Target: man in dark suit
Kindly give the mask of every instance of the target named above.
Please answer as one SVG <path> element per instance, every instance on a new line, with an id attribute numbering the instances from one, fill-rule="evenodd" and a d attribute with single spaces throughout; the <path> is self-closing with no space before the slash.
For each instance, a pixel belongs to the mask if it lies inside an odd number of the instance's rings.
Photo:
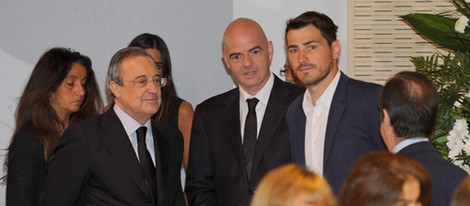
<path id="1" fill-rule="evenodd" d="M 229 24 L 223 36 L 223 58 L 225 65 L 234 80 L 238 83 L 239 87 L 211 98 L 198 105 L 195 110 L 190 147 L 190 155 L 187 175 L 186 188 L 190 205 L 216 205 L 235 206 L 248 205 L 259 181 L 270 170 L 291 161 L 287 130 L 285 123 L 285 112 L 291 100 L 301 93 L 301 89 L 291 84 L 286 83 L 273 75 L 269 69 L 273 52 L 272 42 L 268 41 L 265 34 L 260 25 L 251 19 L 241 18 Z M 250 109 L 248 105 L 252 101 L 256 102 Z"/>
<path id="2" fill-rule="evenodd" d="M 127 48 L 119 51 L 112 57 L 107 76 L 107 90 L 114 105 L 102 115 L 71 126 L 65 131 L 52 157 L 40 203 L 44 205 L 141 205 L 185 205 L 180 182 L 180 172 L 182 157 L 183 140 L 180 133 L 162 125 L 150 118 L 159 108 L 161 101 L 161 88 L 165 83 L 152 59 L 144 50 L 137 48 Z"/>
<path id="3" fill-rule="evenodd" d="M 416 72 L 406 71 L 398 73 L 387 82 L 381 94 L 380 101 L 380 105 L 383 116 L 381 124 L 381 132 L 385 143 L 389 151 L 395 153 L 410 157 L 418 161 L 427 169 L 431 176 L 433 185 L 432 190 L 431 205 L 435 206 L 450 205 L 450 201 L 454 192 L 458 185 L 468 174 L 462 169 L 452 164 L 443 158 L 435 149 L 428 139 L 432 133 L 436 122 L 438 107 L 438 96 L 437 91 L 433 84 L 425 75 Z"/>
<path id="4" fill-rule="evenodd" d="M 306 85 L 307 89 L 304 94 L 295 99 L 289 107 L 286 116 L 293 157 L 296 162 L 325 177 L 331 185 L 334 192 L 338 193 L 349 171 L 356 160 L 371 151 L 385 149 L 379 130 L 379 118 L 378 97 L 381 87 L 375 84 L 367 83 L 349 78 L 338 69 L 338 62 L 341 51 L 340 43 L 336 38 L 337 27 L 329 17 L 320 13 L 310 11 L 304 13 L 299 16 L 288 21 L 285 33 L 287 56 L 290 65 L 295 75 Z"/>

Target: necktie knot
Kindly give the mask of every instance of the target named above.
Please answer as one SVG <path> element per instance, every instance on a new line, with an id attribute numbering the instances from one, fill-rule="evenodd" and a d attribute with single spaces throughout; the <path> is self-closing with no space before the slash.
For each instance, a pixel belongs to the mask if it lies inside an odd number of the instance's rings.
<path id="1" fill-rule="evenodd" d="M 257 104 L 260 101 L 256 98 L 250 98 L 252 99 L 248 99 L 246 100 L 248 105 L 249 111 L 250 112 L 254 112 Z"/>
<path id="2" fill-rule="evenodd" d="M 146 143 L 145 142 L 147 127 L 143 126 L 141 127 L 139 127 L 136 131 L 138 143 L 142 143 L 142 142 Z"/>

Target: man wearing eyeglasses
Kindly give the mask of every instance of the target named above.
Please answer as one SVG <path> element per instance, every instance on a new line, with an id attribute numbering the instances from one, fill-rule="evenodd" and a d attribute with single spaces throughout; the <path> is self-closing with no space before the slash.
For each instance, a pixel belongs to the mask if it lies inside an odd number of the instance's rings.
<path id="1" fill-rule="evenodd" d="M 182 162 L 182 155 L 183 141 L 180 133 L 155 121 L 150 117 L 157 112 L 161 102 L 161 87 L 165 86 L 166 80 L 159 75 L 157 68 L 152 59 L 142 48 L 126 48 L 117 52 L 112 58 L 107 75 L 106 86 L 109 97 L 114 104 L 110 109 L 103 114 L 69 127 L 64 133 L 57 148 L 52 157 L 40 203 L 42 205 L 171 205 L 185 205 L 184 199 L 180 182 L 180 169 Z"/>

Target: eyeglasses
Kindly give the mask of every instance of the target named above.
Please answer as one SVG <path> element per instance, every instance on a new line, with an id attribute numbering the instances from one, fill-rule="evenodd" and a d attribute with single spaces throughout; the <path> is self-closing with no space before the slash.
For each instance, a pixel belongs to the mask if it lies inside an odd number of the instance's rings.
<path id="1" fill-rule="evenodd" d="M 147 84 L 151 81 L 157 87 L 164 87 L 167 83 L 167 79 L 163 77 L 161 77 L 157 76 L 152 79 L 149 79 L 145 77 L 141 77 L 137 78 L 136 79 L 131 81 L 126 81 L 132 83 L 135 87 L 139 88 L 143 88 L 143 87 L 147 86 Z"/>
<path id="2" fill-rule="evenodd" d="M 288 72 L 289 72 L 290 67 L 289 67 L 286 65 L 284 65 L 283 68 L 281 68 L 279 72 L 280 74 L 280 76 L 285 77 L 287 73 Z"/>

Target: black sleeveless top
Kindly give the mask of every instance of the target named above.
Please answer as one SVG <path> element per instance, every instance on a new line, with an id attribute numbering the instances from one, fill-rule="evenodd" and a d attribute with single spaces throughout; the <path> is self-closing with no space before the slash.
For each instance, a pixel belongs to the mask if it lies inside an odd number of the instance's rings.
<path id="1" fill-rule="evenodd" d="M 180 97 L 175 97 L 173 100 L 173 101 L 169 108 L 168 119 L 166 125 L 173 128 L 177 130 L 179 130 L 178 124 L 179 116 L 179 108 L 183 100 L 184 99 L 178 98 Z M 158 112 L 157 115 L 158 117 Z"/>

